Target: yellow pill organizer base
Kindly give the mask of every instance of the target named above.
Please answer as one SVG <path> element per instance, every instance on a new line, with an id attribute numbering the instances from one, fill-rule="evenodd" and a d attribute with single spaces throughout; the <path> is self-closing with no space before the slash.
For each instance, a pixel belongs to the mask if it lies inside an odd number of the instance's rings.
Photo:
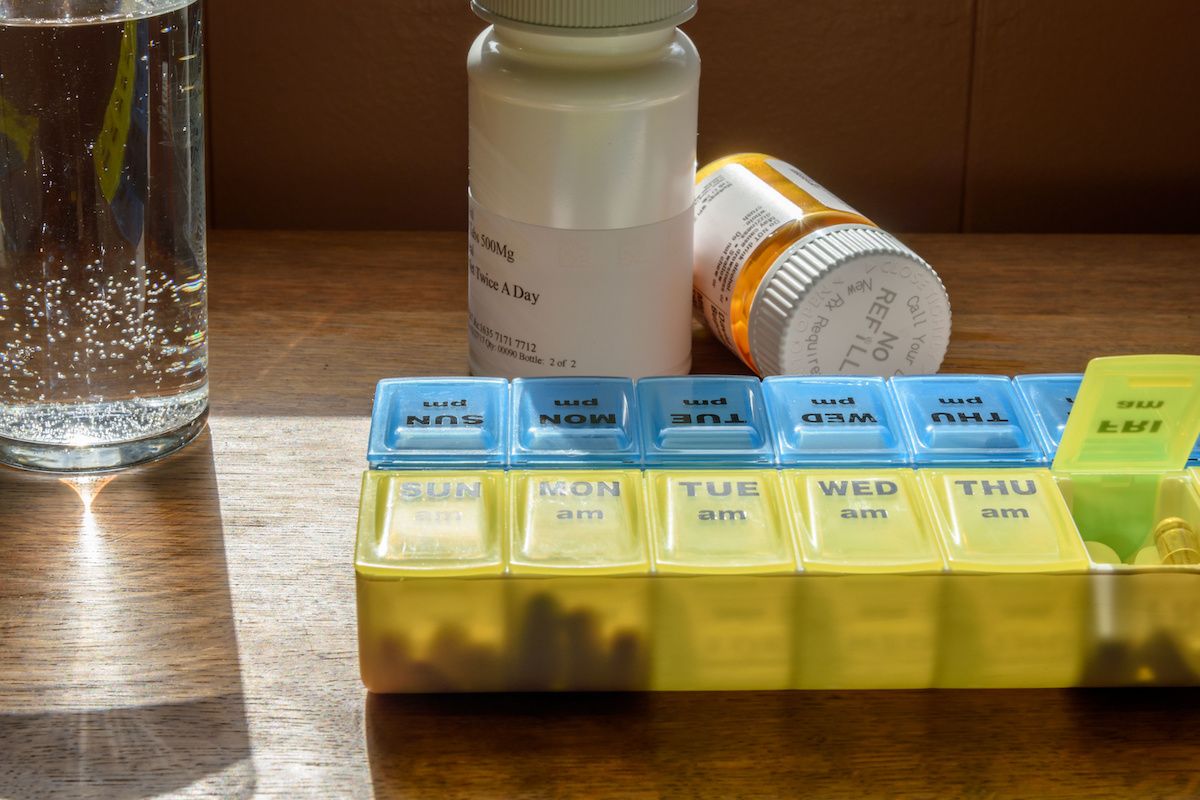
<path id="1" fill-rule="evenodd" d="M 356 561 L 360 660 L 364 684 L 376 693 L 532 690 L 685 690 L 1036 687 L 1199 684 L 1200 680 L 1200 565 L 1147 565 L 1157 523 L 1172 518 L 1200 532 L 1200 471 L 1183 469 L 1200 427 L 1200 357 L 1139 356 L 1098 359 L 1089 365 L 1052 468 L 674 468 L 370 470 L 364 476 Z"/>

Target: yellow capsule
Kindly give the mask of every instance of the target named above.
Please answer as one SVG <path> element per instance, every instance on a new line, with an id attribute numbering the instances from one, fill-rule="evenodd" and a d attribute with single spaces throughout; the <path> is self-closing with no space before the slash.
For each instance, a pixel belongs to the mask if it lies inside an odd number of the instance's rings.
<path id="1" fill-rule="evenodd" d="M 1152 537 L 1163 565 L 1200 565 L 1200 536 L 1187 520 L 1177 517 L 1170 517 L 1162 520 L 1156 525 L 1152 533 Z"/>

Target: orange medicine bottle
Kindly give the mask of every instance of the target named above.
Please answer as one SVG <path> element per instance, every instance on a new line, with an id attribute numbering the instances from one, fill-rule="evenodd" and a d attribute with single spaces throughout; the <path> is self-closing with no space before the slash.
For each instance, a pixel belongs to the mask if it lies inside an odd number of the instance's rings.
<path id="1" fill-rule="evenodd" d="M 885 376 L 936 372 L 945 354 L 950 334 L 950 308 L 947 294 L 935 271 L 916 253 L 792 165 L 764 154 L 739 154 L 713 161 L 698 172 L 695 211 L 694 303 L 714 334 L 759 374 L 864 374 Z"/>

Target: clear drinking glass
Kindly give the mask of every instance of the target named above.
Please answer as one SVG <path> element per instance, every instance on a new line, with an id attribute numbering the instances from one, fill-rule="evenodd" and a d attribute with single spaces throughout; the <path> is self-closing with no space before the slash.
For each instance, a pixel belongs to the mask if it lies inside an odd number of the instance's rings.
<path id="1" fill-rule="evenodd" d="M 158 457 L 186 443 L 202 429 L 207 413 L 207 331 L 201 10 L 199 0 L 0 0 L 0 462 L 47 471 L 111 469 Z"/>

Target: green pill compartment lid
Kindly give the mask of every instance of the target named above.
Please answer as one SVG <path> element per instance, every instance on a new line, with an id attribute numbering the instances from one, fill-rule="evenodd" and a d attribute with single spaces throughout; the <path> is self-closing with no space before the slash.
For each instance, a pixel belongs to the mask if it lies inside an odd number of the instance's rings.
<path id="1" fill-rule="evenodd" d="M 1068 419 L 1053 465 L 1054 471 L 1104 473 L 1172 471 L 1183 469 L 1200 432 L 1200 355 L 1137 355 L 1096 358 L 1089 363 Z"/>

